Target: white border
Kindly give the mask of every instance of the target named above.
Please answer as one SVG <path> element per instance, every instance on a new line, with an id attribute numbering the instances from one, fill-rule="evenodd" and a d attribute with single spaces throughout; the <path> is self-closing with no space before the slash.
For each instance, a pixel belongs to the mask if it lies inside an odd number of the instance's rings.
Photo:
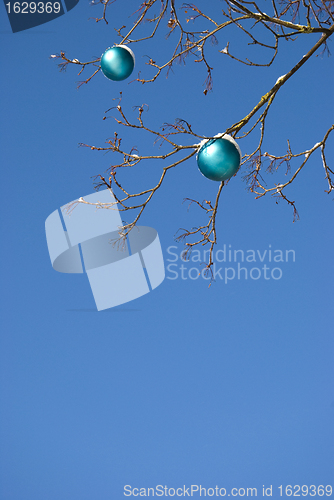
<path id="1" fill-rule="evenodd" d="M 120 47 L 126 49 L 129 53 L 130 51 L 130 53 L 133 58 L 135 64 L 135 56 L 132 50 L 126 45 L 121 45 L 123 44 L 119 45 L 117 44 L 110 48 L 116 47 Z"/>

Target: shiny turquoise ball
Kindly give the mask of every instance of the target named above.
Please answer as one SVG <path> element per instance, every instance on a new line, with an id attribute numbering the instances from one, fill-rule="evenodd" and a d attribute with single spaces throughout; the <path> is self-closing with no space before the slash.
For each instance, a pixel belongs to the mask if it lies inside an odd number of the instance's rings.
<path id="1" fill-rule="evenodd" d="M 135 59 L 133 52 L 127 46 L 119 45 L 108 49 L 104 52 L 101 58 L 101 69 L 104 75 L 109 79 L 115 81 L 120 81 L 125 79 L 129 77 L 134 69 Z"/>
<path id="2" fill-rule="evenodd" d="M 204 176 L 211 180 L 218 181 L 224 181 L 230 178 L 238 171 L 241 160 L 241 151 L 237 144 L 231 136 L 225 134 L 224 138 L 216 138 L 209 140 L 203 144 L 198 153 L 197 158 L 197 162 L 199 169 Z"/>

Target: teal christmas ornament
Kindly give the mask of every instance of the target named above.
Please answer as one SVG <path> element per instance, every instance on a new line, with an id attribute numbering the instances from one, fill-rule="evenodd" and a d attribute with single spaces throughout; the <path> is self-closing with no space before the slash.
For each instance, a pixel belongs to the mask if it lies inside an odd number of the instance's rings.
<path id="1" fill-rule="evenodd" d="M 211 180 L 222 182 L 230 178 L 238 171 L 240 164 L 242 155 L 239 147 L 235 140 L 228 134 L 219 134 L 210 140 L 205 140 L 200 143 L 200 148 L 197 157 L 197 162 L 199 169 L 204 176 Z"/>
<path id="2" fill-rule="evenodd" d="M 115 45 L 104 52 L 101 58 L 101 69 L 104 75 L 109 79 L 115 81 L 120 81 L 125 79 L 129 77 L 132 72 L 134 68 L 135 62 L 135 58 L 134 54 L 131 49 L 124 45 Z"/>

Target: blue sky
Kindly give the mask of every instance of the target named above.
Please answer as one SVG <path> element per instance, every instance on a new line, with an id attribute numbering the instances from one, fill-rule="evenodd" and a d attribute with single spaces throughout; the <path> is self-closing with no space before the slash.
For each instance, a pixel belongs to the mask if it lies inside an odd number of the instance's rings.
<path id="1" fill-rule="evenodd" d="M 112 119 L 101 120 L 122 90 L 124 108 L 131 114 L 131 106 L 148 103 L 147 122 L 153 129 L 178 117 L 186 119 L 200 135 L 216 135 L 245 115 L 284 73 L 318 40 L 306 38 L 282 45 L 280 56 L 271 68 L 247 68 L 217 52 L 229 42 L 240 54 L 245 52 L 245 40 L 232 30 L 221 34 L 218 47 L 208 52 L 214 75 L 213 93 L 203 96 L 204 69 L 190 59 L 185 66 L 176 66 L 167 80 L 163 74 L 155 84 L 112 82 L 99 73 L 90 83 L 76 90 L 76 68 L 60 73 L 50 55 L 65 50 L 69 57 L 88 61 L 118 41 L 114 28 L 133 22 L 128 18 L 139 2 L 117 2 L 109 9 L 109 26 L 87 19 L 100 13 L 83 0 L 71 12 L 43 26 L 12 35 L 4 6 L 1 21 L 1 160 L 3 170 L 1 272 L 1 463 L 0 500 L 103 500 L 124 498 L 124 486 L 147 488 L 161 485 L 173 488 L 194 485 L 210 488 L 258 488 L 273 486 L 273 498 L 279 498 L 279 485 L 333 485 L 334 418 L 332 289 L 333 271 L 333 196 L 323 192 L 327 188 L 320 156 L 315 154 L 288 192 L 296 202 L 301 219 L 293 224 L 291 208 L 272 199 L 253 200 L 240 173 L 224 188 L 217 220 L 218 248 L 266 250 L 295 250 L 295 261 L 279 263 L 282 279 L 217 280 L 209 289 L 204 279 L 190 280 L 188 271 L 199 263 L 187 263 L 186 279 L 176 278 L 166 268 L 166 279 L 156 290 L 134 301 L 97 313 L 86 275 L 63 275 L 52 270 L 46 244 L 44 225 L 47 216 L 61 205 L 93 191 L 93 176 L 106 170 L 113 161 L 112 155 L 77 147 L 82 142 L 99 146 L 117 130 L 128 147 L 136 145 L 142 153 L 159 151 L 152 138 L 117 128 Z M 288 138 L 295 152 L 312 147 L 333 123 L 332 85 L 334 74 L 332 57 L 313 57 L 279 92 L 268 120 L 266 150 L 285 153 Z M 183 197 L 213 200 L 218 184 L 202 177 L 193 158 L 172 171 L 144 214 L 141 222 L 158 230 L 167 268 L 170 263 L 169 247 L 179 254 L 184 248 L 173 240 L 179 227 L 190 227 L 201 221 L 200 209 L 182 204 Z M 136 70 L 149 75 L 144 56 L 165 60 L 175 38 L 165 41 L 166 25 L 156 40 L 131 46 L 136 55 Z M 155 183 L 162 169 L 158 162 L 124 173 L 123 182 L 130 190 Z M 239 141 L 243 153 L 249 152 L 259 136 Z M 327 147 L 328 159 L 334 158 L 333 140 Z M 267 182 L 286 178 L 283 173 Z"/>

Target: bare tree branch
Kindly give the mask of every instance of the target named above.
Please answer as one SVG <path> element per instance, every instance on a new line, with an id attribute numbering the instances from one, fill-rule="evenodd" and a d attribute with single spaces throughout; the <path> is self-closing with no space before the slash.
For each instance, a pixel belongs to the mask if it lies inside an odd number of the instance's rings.
<path id="1" fill-rule="evenodd" d="M 271 14 L 265 13 L 254 1 L 236 0 L 224 0 L 225 9 L 222 13 L 223 19 L 217 20 L 191 3 L 184 3 L 177 11 L 174 0 L 148 0 L 141 3 L 135 13 L 136 19 L 125 34 L 125 24 L 115 30 L 121 44 L 139 44 L 143 41 L 153 39 L 165 25 L 167 39 L 173 32 L 178 33 L 176 44 L 168 60 L 160 63 L 149 56 L 146 64 L 154 70 L 153 76 L 139 76 L 134 80 L 143 84 L 155 82 L 163 72 L 169 73 L 175 62 L 184 62 L 190 57 L 205 68 L 206 75 L 204 95 L 213 90 L 212 67 L 207 50 L 208 44 L 219 45 L 219 37 L 227 28 L 236 30 L 247 37 L 250 45 L 258 47 L 259 53 L 270 54 L 266 62 L 254 61 L 247 57 L 241 57 L 231 52 L 230 42 L 218 52 L 248 66 L 271 66 L 279 55 L 279 47 L 282 42 L 291 42 L 298 37 L 307 35 L 319 37 L 312 47 L 286 74 L 279 77 L 274 84 L 248 111 L 244 116 L 225 130 L 224 134 L 229 134 L 237 140 L 258 133 L 257 144 L 253 152 L 245 153 L 240 164 L 245 169 L 244 177 L 249 189 L 258 199 L 270 193 L 278 204 L 281 199 L 293 208 L 293 221 L 299 218 L 296 203 L 286 192 L 316 151 L 319 151 L 327 185 L 326 193 L 333 193 L 333 166 L 326 154 L 326 147 L 334 129 L 334 125 L 329 126 L 322 140 L 306 151 L 293 153 L 289 139 L 286 153 L 279 154 L 263 151 L 268 114 L 272 112 L 271 106 L 279 91 L 310 59 L 320 49 L 329 53 L 327 42 L 334 32 L 334 0 L 271 0 Z M 97 208 L 117 209 L 135 214 L 131 222 L 124 224 L 119 230 L 119 237 L 123 240 L 135 226 L 154 195 L 162 186 L 168 171 L 195 156 L 204 140 L 216 139 L 197 134 L 188 120 L 177 117 L 173 123 L 164 122 L 158 130 L 148 127 L 144 120 L 144 112 L 149 110 L 146 104 L 134 107 L 137 112 L 136 121 L 130 119 L 122 106 L 122 93 L 117 104 L 106 111 L 104 119 L 113 118 L 119 126 L 142 131 L 152 137 L 153 144 L 159 143 L 167 151 L 162 154 L 142 153 L 134 146 L 129 150 L 122 147 L 122 140 L 117 133 L 102 146 L 81 145 L 93 150 L 118 153 L 118 162 L 112 164 L 105 175 L 99 174 L 95 176 L 97 190 L 103 186 L 113 190 L 116 202 L 111 204 L 96 204 Z M 217 224 L 218 206 L 224 184 L 226 189 L 229 181 L 220 182 L 214 204 L 206 200 L 202 202 L 186 198 L 190 206 L 198 206 L 208 221 L 191 229 L 180 229 L 176 241 L 183 241 L 185 245 L 184 258 L 189 257 L 193 248 L 199 245 L 210 247 L 209 258 L 204 271 L 211 276 L 212 283 L 213 250 L 217 242 Z M 136 193 L 130 193 L 124 186 L 123 179 L 124 168 L 137 168 L 140 162 L 154 160 L 156 168 L 160 169 L 160 178 L 156 184 Z M 62 72 L 70 65 L 80 65 L 79 75 L 88 67 L 92 67 L 93 72 L 87 79 L 79 84 L 88 83 L 100 70 L 100 58 L 85 62 L 68 58 L 63 51 L 50 57 L 60 59 L 59 68 Z M 103 6 L 102 16 L 94 20 L 107 22 L 106 11 L 117 0 L 100 0 L 92 3 Z M 269 186 L 263 177 L 276 172 L 285 176 L 285 181 Z M 144 23 L 148 23 L 147 35 L 136 35 L 138 27 L 143 27 Z M 185 145 L 180 144 L 180 135 L 193 143 Z M 168 166 L 160 167 L 160 160 L 169 160 Z M 157 5 L 160 13 L 151 14 Z M 112 109 L 116 111 L 116 117 L 109 114 Z M 87 203 L 83 198 L 75 203 Z"/>

